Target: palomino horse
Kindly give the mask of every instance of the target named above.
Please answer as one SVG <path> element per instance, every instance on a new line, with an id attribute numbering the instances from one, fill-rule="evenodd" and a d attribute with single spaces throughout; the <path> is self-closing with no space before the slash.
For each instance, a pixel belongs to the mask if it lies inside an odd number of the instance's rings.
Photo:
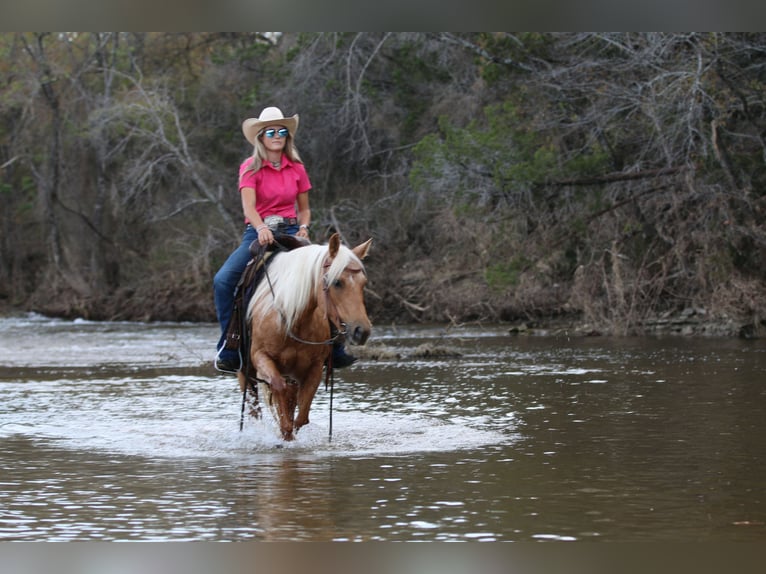
<path id="1" fill-rule="evenodd" d="M 366 312 L 363 293 L 367 278 L 362 262 L 369 250 L 371 239 L 352 249 L 342 245 L 337 233 L 330 238 L 328 245 L 307 245 L 273 255 L 266 275 L 255 290 L 247 309 L 248 323 L 251 336 L 250 355 L 251 365 L 267 402 L 278 421 L 283 440 L 293 440 L 295 431 L 309 423 L 309 411 L 335 338 L 342 335 L 350 343 L 360 345 L 365 343 L 371 331 L 371 324 Z M 241 370 L 238 375 L 241 390 L 245 392 L 248 380 Z"/>

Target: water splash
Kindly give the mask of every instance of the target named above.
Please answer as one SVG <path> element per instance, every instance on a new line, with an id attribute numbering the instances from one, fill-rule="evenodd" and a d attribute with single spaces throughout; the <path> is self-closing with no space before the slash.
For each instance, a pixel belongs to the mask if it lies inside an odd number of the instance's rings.
<path id="1" fill-rule="evenodd" d="M 483 429 L 459 418 L 448 421 L 413 410 L 409 412 L 363 411 L 365 404 L 356 405 L 347 397 L 336 397 L 332 441 L 329 437 L 329 407 L 326 396 L 318 395 L 311 413 L 312 422 L 297 433 L 295 441 L 287 443 L 281 440 L 275 421 L 267 410 L 260 421 L 247 416 L 242 433 L 238 430 L 240 397 L 234 380 L 193 376 L 165 375 L 151 378 L 123 378 L 78 380 L 29 381 L 4 385 L 5 403 L 4 423 L 0 428 L 0 435 L 24 434 L 55 441 L 71 449 L 108 451 L 128 455 L 163 457 L 232 457 L 283 450 L 310 453 L 316 456 L 348 456 L 364 454 L 389 454 L 428 451 L 448 451 L 504 442 L 508 437 L 492 430 Z"/>

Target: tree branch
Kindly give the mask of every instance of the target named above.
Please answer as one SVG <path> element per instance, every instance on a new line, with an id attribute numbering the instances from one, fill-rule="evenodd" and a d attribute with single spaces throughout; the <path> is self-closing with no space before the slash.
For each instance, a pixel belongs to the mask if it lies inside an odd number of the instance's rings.
<path id="1" fill-rule="evenodd" d="M 602 176 L 553 181 L 546 184 L 559 187 L 565 186 L 590 185 L 595 185 L 659 177 L 669 175 L 673 175 L 688 170 L 689 166 L 674 166 L 671 167 L 627 173 L 621 172 L 606 174 Z"/>

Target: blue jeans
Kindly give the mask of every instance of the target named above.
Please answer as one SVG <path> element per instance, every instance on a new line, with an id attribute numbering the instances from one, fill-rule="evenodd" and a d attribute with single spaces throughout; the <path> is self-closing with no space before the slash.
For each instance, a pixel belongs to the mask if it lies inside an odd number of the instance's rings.
<path id="1" fill-rule="evenodd" d="M 258 234 L 252 226 L 248 223 L 243 234 L 241 243 L 231 254 L 216 274 L 213 281 L 214 289 L 214 299 L 218 321 L 221 328 L 221 336 L 216 347 L 219 352 L 225 344 L 227 327 L 233 311 L 235 292 L 237 284 L 251 257 L 249 249 L 251 243 L 258 238 Z M 298 230 L 298 226 L 281 226 L 277 231 L 284 234 L 295 235 Z"/>

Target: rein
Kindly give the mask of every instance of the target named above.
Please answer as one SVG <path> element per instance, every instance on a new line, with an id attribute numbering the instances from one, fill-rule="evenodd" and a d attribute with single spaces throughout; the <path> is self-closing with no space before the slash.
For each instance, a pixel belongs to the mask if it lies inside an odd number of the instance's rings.
<path id="1" fill-rule="evenodd" d="M 321 341 L 309 341 L 301 338 L 294 334 L 291 330 L 287 332 L 287 336 L 296 341 L 303 344 L 312 345 L 331 345 L 341 336 L 346 334 L 345 323 L 341 324 L 345 327 L 341 332 L 336 329 L 331 329 L 331 333 L 335 331 L 335 335 L 328 339 Z"/>

